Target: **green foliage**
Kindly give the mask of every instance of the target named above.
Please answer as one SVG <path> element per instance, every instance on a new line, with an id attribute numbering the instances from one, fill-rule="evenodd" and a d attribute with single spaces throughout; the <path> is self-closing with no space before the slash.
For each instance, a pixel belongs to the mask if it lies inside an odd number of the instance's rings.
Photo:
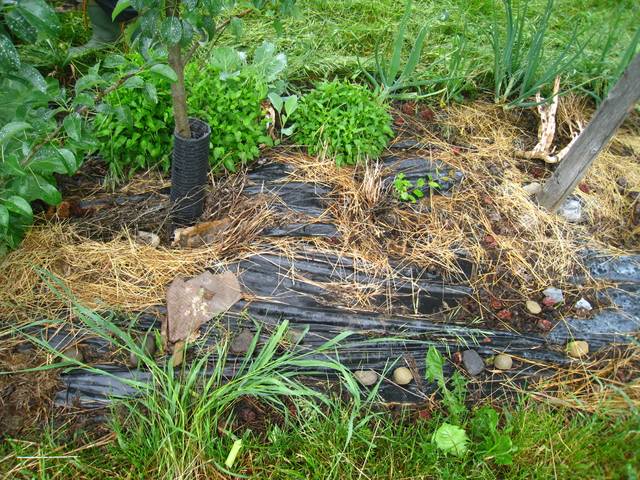
<path id="1" fill-rule="evenodd" d="M 127 174 L 158 166 L 165 171 L 169 169 L 173 140 L 173 120 L 171 110 L 171 99 L 169 89 L 169 81 L 158 73 L 169 67 L 165 65 L 157 64 L 134 78 L 140 80 L 124 82 L 123 87 L 112 92 L 104 98 L 105 106 L 94 122 L 97 138 L 100 142 L 100 154 L 109 165 L 111 174 L 116 178 L 121 178 Z M 133 55 L 127 59 L 142 69 L 144 63 L 139 55 Z"/>
<path id="2" fill-rule="evenodd" d="M 546 38 L 549 30 L 549 24 L 553 9 L 554 0 L 548 0 L 543 13 L 530 30 L 527 15 L 529 0 L 523 1 L 518 11 L 514 16 L 512 0 L 503 0 L 505 15 L 503 27 L 495 14 L 491 32 L 491 43 L 494 55 L 494 93 L 496 102 L 509 103 L 510 106 L 525 106 L 531 103 L 529 98 L 553 82 L 554 78 L 561 75 L 572 68 L 584 48 L 578 45 L 577 27 L 573 27 L 573 32 L 570 39 L 565 41 L 560 50 L 551 58 L 546 58 L 543 53 L 548 42 Z"/>
<path id="3" fill-rule="evenodd" d="M 365 69 L 363 71 L 369 80 L 380 92 L 384 98 L 390 97 L 397 98 L 406 97 L 399 92 L 409 88 L 416 87 L 430 83 L 430 81 L 417 82 L 413 81 L 414 73 L 420 59 L 427 32 L 426 25 L 419 32 L 408 56 L 407 62 L 402 67 L 402 57 L 408 23 L 412 14 L 412 0 L 406 0 L 405 11 L 398 28 L 393 44 L 391 58 L 384 58 L 377 44 L 375 50 L 375 64 L 376 68 L 372 74 Z"/>
<path id="4" fill-rule="evenodd" d="M 406 178 L 404 173 L 399 173 L 394 178 L 393 184 L 394 192 L 393 191 L 395 197 L 402 201 L 408 201 L 415 204 L 417 200 L 424 197 L 424 187 L 436 189 L 441 188 L 441 185 L 437 182 L 429 175 L 427 179 L 419 178 L 414 185 L 411 181 Z"/>
<path id="5" fill-rule="evenodd" d="M 464 456 L 468 449 L 469 440 L 464 429 L 455 425 L 449 424 L 445 422 L 434 432 L 432 439 L 433 443 L 442 451 L 459 457 Z"/>
<path id="6" fill-rule="evenodd" d="M 517 450 L 513 445 L 511 437 L 506 433 L 502 433 L 498 431 L 498 413 L 492 408 L 488 406 L 484 406 L 477 410 L 471 422 L 471 435 L 476 443 L 475 448 L 476 455 L 486 461 L 492 460 L 499 465 L 509 465 L 513 463 L 513 454 Z"/>
<path id="7" fill-rule="evenodd" d="M 61 202 L 61 195 L 57 188 L 54 174 L 73 174 L 80 165 L 84 152 L 92 146 L 90 130 L 85 120 L 76 110 L 76 104 L 54 80 L 47 80 L 31 65 L 23 61 L 15 47 L 12 37 L 27 42 L 40 42 L 60 32 L 60 25 L 53 9 L 42 0 L 25 0 L 15 3 L 2 2 L 0 8 L 0 257 L 8 250 L 16 247 L 33 220 L 32 201 L 41 201 L 52 206 Z"/>
<path id="8" fill-rule="evenodd" d="M 378 157 L 393 134 L 391 127 L 391 117 L 384 102 L 365 87 L 335 80 L 331 82 L 324 82 L 302 98 L 293 118 L 297 125 L 297 130 L 294 136 L 295 141 L 307 147 L 310 155 L 324 154 L 335 158 L 337 165 L 354 164 L 363 159 Z"/>
<path id="9" fill-rule="evenodd" d="M 444 367 L 444 358 L 434 346 L 430 346 L 426 358 L 426 377 L 428 381 L 436 382 L 439 390 L 442 396 L 442 401 L 449 413 L 450 418 L 452 422 L 458 424 L 462 423 L 464 417 L 467 411 L 465 404 L 466 390 L 466 381 L 462 375 L 457 371 L 452 375 L 451 382 L 454 387 L 450 390 L 444 376 L 443 365 Z"/>
<path id="10" fill-rule="evenodd" d="M 270 92 L 268 96 L 270 102 L 278 116 L 280 121 L 280 132 L 281 136 L 291 136 L 295 130 L 296 124 L 287 125 L 289 118 L 294 114 L 298 107 L 299 100 L 297 95 L 291 95 L 283 97 L 275 92 Z"/>
<path id="11" fill-rule="evenodd" d="M 210 65 L 203 68 L 193 65 L 186 70 L 187 82 L 191 93 L 188 104 L 193 114 L 209 123 L 213 133 L 211 137 L 211 162 L 214 169 L 221 166 L 234 173 L 238 166 L 248 163 L 259 155 L 260 144 L 271 145 L 273 140 L 267 135 L 266 126 L 267 120 L 261 103 L 267 96 L 267 84 L 249 71 L 242 70 L 233 75 L 224 75 L 217 67 Z"/>

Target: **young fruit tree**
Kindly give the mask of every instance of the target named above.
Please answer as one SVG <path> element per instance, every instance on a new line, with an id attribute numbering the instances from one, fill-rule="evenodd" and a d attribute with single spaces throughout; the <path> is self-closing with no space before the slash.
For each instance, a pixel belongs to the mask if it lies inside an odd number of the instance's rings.
<path id="1" fill-rule="evenodd" d="M 541 206 L 553 211 L 559 208 L 563 202 L 585 175 L 588 169 L 608 143 L 631 110 L 640 98 L 640 54 L 637 54 L 596 112 L 593 118 L 572 145 L 554 173 L 545 184 L 542 190 L 538 195 L 538 200 Z"/>

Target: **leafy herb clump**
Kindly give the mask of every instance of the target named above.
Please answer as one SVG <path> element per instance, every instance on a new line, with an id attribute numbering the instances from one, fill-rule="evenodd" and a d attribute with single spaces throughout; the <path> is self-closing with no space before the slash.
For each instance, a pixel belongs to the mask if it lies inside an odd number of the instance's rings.
<path id="1" fill-rule="evenodd" d="M 170 158 L 173 146 L 173 122 L 169 81 L 155 75 L 151 72 L 146 72 L 139 75 L 145 82 L 129 80 L 119 89 L 112 92 L 105 97 L 105 110 L 97 116 L 95 124 L 97 138 L 100 142 L 100 154 L 109 165 L 111 174 L 118 178 L 137 171 L 157 167 L 167 172 L 170 165 Z M 142 57 L 136 56 L 131 58 L 134 63 L 142 64 Z"/>
<path id="2" fill-rule="evenodd" d="M 393 134 L 391 127 L 391 117 L 384 102 L 366 87 L 335 80 L 319 84 L 317 88 L 302 98 L 294 120 L 298 126 L 294 138 L 298 143 L 307 146 L 309 154 L 314 155 L 324 153 L 334 158 L 338 165 L 352 164 L 369 157 L 377 157 L 382 151 Z"/>
<path id="3" fill-rule="evenodd" d="M 266 83 L 246 69 L 230 75 L 223 75 L 219 69 L 209 65 L 203 69 L 191 64 L 186 70 L 187 82 L 190 92 L 189 105 L 191 114 L 207 122 L 212 129 L 210 162 L 215 169 L 221 166 L 234 173 L 238 165 L 248 163 L 259 155 L 260 144 L 272 145 L 272 140 L 267 133 L 267 119 L 261 103 L 267 98 L 268 89 Z"/>

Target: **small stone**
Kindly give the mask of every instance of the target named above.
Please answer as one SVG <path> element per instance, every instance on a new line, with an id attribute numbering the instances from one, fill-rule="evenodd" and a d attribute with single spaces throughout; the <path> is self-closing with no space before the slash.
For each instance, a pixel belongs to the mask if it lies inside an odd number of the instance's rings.
<path id="1" fill-rule="evenodd" d="M 235 336 L 230 345 L 230 352 L 237 355 L 246 354 L 254 338 L 254 334 L 248 329 L 243 329 L 239 334 Z"/>
<path id="2" fill-rule="evenodd" d="M 529 184 L 524 186 L 523 188 L 528 195 L 531 196 L 537 195 L 542 189 L 542 185 L 537 182 L 533 182 Z"/>
<path id="3" fill-rule="evenodd" d="M 371 386 L 375 384 L 378 380 L 378 374 L 374 371 L 370 369 L 366 370 L 359 370 L 354 372 L 354 376 L 357 380 L 359 382 L 364 386 Z"/>
<path id="4" fill-rule="evenodd" d="M 582 298 L 580 298 L 580 299 L 575 305 L 575 309 L 580 310 L 591 311 L 593 307 L 592 306 L 586 299 Z"/>
<path id="5" fill-rule="evenodd" d="M 531 300 L 527 300 L 526 303 L 526 308 L 528 312 L 534 315 L 539 315 L 542 311 L 542 309 L 540 305 L 535 301 Z"/>
<path id="6" fill-rule="evenodd" d="M 475 376 L 479 374 L 484 370 L 485 366 L 483 360 L 477 352 L 473 350 L 467 350 L 462 353 L 463 364 L 466 370 L 471 376 Z"/>
<path id="7" fill-rule="evenodd" d="M 559 289 L 554 287 L 549 287 L 542 292 L 545 296 L 545 297 L 551 300 L 553 300 L 553 304 L 558 303 L 564 302 L 564 298 L 562 290 Z"/>
<path id="8" fill-rule="evenodd" d="M 77 345 L 73 345 L 62 352 L 66 357 L 77 362 L 84 363 L 85 360 L 83 352 Z"/>
<path id="9" fill-rule="evenodd" d="M 150 232 L 142 231 L 138 231 L 136 237 L 136 241 L 141 244 L 148 245 L 154 247 L 158 247 L 160 244 L 160 239 L 158 235 L 154 233 Z"/>
<path id="10" fill-rule="evenodd" d="M 585 341 L 571 341 L 567 343 L 566 349 L 569 356 L 575 358 L 580 358 L 586 356 L 589 352 L 589 344 Z"/>
<path id="11" fill-rule="evenodd" d="M 398 385 L 406 385 L 410 383 L 413 379 L 413 375 L 410 370 L 406 367 L 399 367 L 394 370 L 393 375 L 393 381 Z"/>
<path id="12" fill-rule="evenodd" d="M 561 206 L 558 210 L 558 214 L 563 217 L 570 223 L 579 223 L 583 221 L 582 206 L 581 202 L 576 199 L 567 199 Z"/>
<path id="13" fill-rule="evenodd" d="M 512 368 L 513 362 L 512 357 L 507 354 L 498 354 L 494 359 L 494 365 L 496 369 L 503 370 L 508 370 Z"/>

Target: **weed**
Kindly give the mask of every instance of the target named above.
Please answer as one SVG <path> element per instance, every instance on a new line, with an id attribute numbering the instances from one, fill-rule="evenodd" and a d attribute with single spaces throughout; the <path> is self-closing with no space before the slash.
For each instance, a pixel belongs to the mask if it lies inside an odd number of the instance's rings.
<path id="1" fill-rule="evenodd" d="M 525 106 L 530 104 L 529 98 L 546 86 L 550 85 L 553 80 L 571 68 L 581 54 L 584 47 L 574 47 L 577 43 L 577 25 L 573 30 L 571 37 L 553 58 L 545 58 L 544 53 L 554 1 L 548 0 L 543 13 L 530 32 L 527 28 L 527 15 L 529 0 L 525 0 L 514 16 L 512 0 L 503 0 L 505 12 L 504 37 L 497 15 L 494 15 L 494 22 L 491 29 L 491 43 L 494 55 L 494 93 L 496 102 L 507 103 L 511 106 Z"/>
<path id="2" fill-rule="evenodd" d="M 391 127 L 391 117 L 383 100 L 364 87 L 335 80 L 331 82 L 324 82 L 301 99 L 299 107 L 292 117 L 298 126 L 294 138 L 299 144 L 307 146 L 310 155 L 325 154 L 334 158 L 338 165 L 354 164 L 362 159 L 378 157 L 393 134 Z"/>
<path id="3" fill-rule="evenodd" d="M 232 172 L 236 171 L 238 167 L 251 161 L 259 155 L 260 144 L 272 145 L 272 141 L 266 130 L 267 120 L 261 104 L 266 99 L 268 91 L 267 85 L 249 71 L 242 70 L 232 75 L 224 75 L 222 71 L 212 65 L 201 68 L 194 64 L 187 68 L 186 73 L 190 92 L 189 107 L 194 114 L 208 123 L 215 134 L 211 136 L 211 163 L 214 168 L 223 167 Z"/>
<path id="4" fill-rule="evenodd" d="M 395 197 L 402 201 L 408 201 L 415 204 L 417 200 L 424 197 L 424 187 L 427 187 L 431 189 L 438 189 L 442 186 L 429 175 L 426 180 L 422 178 L 419 178 L 414 185 L 411 181 L 406 178 L 404 173 L 399 173 L 394 178 L 393 184 L 394 194 Z"/>

